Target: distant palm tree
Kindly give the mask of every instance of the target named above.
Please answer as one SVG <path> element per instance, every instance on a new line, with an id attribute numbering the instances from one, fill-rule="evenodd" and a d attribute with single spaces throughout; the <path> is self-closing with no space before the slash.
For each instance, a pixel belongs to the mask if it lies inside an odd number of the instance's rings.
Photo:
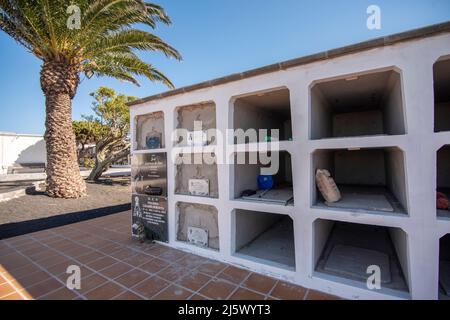
<path id="1" fill-rule="evenodd" d="M 47 194 L 52 197 L 77 198 L 86 194 L 86 185 L 79 172 L 74 134 L 72 128 L 71 101 L 75 95 L 80 79 L 80 73 L 84 72 L 89 77 L 93 75 L 106 76 L 128 81 L 137 84 L 136 76 L 143 76 L 153 81 L 160 81 L 173 88 L 169 79 L 151 65 L 141 60 L 134 51 L 139 50 L 163 52 L 167 57 L 181 58 L 179 52 L 175 49 L 153 34 L 143 30 L 135 29 L 136 24 L 146 25 L 154 29 L 159 21 L 169 26 L 171 22 L 164 9 L 157 5 L 138 0 L 0 0 L 0 29 L 6 33 L 36 56 L 43 61 L 40 74 L 41 87 L 46 97 L 46 130 L 45 137 L 47 148 Z"/>

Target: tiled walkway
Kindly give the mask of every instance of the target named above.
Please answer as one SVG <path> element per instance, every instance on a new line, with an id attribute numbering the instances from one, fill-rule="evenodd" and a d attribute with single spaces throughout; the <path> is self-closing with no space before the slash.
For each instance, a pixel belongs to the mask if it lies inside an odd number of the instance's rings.
<path id="1" fill-rule="evenodd" d="M 251 300 L 270 299 L 333 299 L 333 297 L 225 264 L 156 244 L 138 242 L 130 237 L 130 213 L 126 212 L 0 241 L 0 299 L 183 299 L 247 299 Z M 78 265 L 81 269 L 81 290 L 70 290 L 66 287 L 67 269 L 69 265 Z"/>

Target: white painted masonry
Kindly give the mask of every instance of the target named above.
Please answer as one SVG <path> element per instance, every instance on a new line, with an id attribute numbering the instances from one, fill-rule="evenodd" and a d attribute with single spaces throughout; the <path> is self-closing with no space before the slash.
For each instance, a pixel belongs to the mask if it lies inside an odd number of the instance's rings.
<path id="1" fill-rule="evenodd" d="M 46 151 L 44 138 L 40 135 L 24 134 L 20 134 L 4 132 L 0 132 L 0 174 L 6 174 L 8 170 L 13 164 L 36 163 L 46 163 Z"/>
<path id="2" fill-rule="evenodd" d="M 168 163 L 169 245 L 290 281 L 300 285 L 350 299 L 438 299 L 439 239 L 450 232 L 450 219 L 436 218 L 436 171 L 437 152 L 441 147 L 450 143 L 450 131 L 434 133 L 433 66 L 438 59 L 450 56 L 450 32 L 421 38 L 314 62 L 196 90 L 192 90 L 131 106 L 131 120 L 137 116 L 159 111 L 164 113 L 165 141 L 171 141 L 171 134 L 176 127 L 176 109 L 181 106 L 193 105 L 211 101 L 215 103 L 217 129 L 223 132 L 233 127 L 233 102 L 236 97 L 277 88 L 288 88 L 290 93 L 292 129 L 292 141 L 280 142 L 280 150 L 288 151 L 292 157 L 292 175 L 295 205 L 289 206 L 234 200 L 234 186 L 233 165 L 218 165 L 219 197 L 215 199 L 175 194 L 175 165 Z M 401 215 L 359 212 L 316 207 L 311 204 L 315 190 L 312 156 L 315 150 L 365 148 L 387 148 L 394 147 L 403 151 L 405 177 L 403 186 L 406 199 L 407 214 Z M 384 70 L 396 70 L 400 73 L 403 104 L 404 134 L 315 139 L 311 138 L 311 89 L 313 83 L 334 79 L 353 77 Z M 406 236 L 391 232 L 402 268 L 406 269 L 409 293 L 386 290 L 369 290 L 362 284 L 343 278 L 328 276 L 315 272 L 314 267 L 331 226 L 325 223 L 317 225 L 313 223 L 318 219 L 400 228 Z M 290 215 L 294 224 L 296 271 L 277 267 L 254 259 L 236 256 L 233 251 L 235 209 Z M 220 251 L 197 248 L 176 240 L 176 202 L 200 203 L 215 206 L 219 214 Z M 138 153 L 161 151 L 167 152 L 169 160 L 176 149 L 166 142 L 164 149 L 131 152 Z M 222 148 L 219 152 L 227 153 L 226 146 L 215 147 L 208 146 L 213 149 Z M 135 142 L 135 121 L 131 121 L 133 138 Z"/>

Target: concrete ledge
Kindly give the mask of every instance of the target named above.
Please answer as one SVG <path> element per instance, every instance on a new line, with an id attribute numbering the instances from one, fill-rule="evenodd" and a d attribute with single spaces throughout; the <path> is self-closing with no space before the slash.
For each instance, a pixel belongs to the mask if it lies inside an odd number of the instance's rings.
<path id="1" fill-rule="evenodd" d="M 17 198 L 26 194 L 26 188 L 20 187 L 16 188 L 12 189 L 14 190 L 8 192 L 0 193 L 0 203 L 3 202 L 16 198 Z"/>
<path id="2" fill-rule="evenodd" d="M 32 181 L 45 180 L 46 178 L 46 174 L 44 173 L 25 173 L 23 174 L 1 174 L 0 177 L 0 182 L 4 182 L 23 181 Z"/>
<path id="3" fill-rule="evenodd" d="M 0 174 L 0 182 L 24 181 L 30 180 L 33 181 L 45 181 L 46 177 L 46 173 L 26 173 L 24 174 Z M 109 176 L 113 177 L 122 176 L 131 176 L 131 168 L 128 166 L 124 166 L 122 167 L 115 167 L 111 168 L 103 174 L 103 177 L 107 177 Z M 82 177 L 87 177 L 91 170 L 81 170 L 80 173 Z"/>
<path id="4" fill-rule="evenodd" d="M 27 191 L 30 190 L 34 190 L 39 187 L 37 186 L 41 183 L 46 181 L 44 180 L 40 181 L 38 181 L 30 183 L 30 186 L 20 186 L 12 189 L 11 191 L 5 192 L 0 193 L 0 203 L 3 202 L 26 195 Z"/>
<path id="5" fill-rule="evenodd" d="M 424 38 L 444 33 L 450 32 L 450 21 L 391 35 L 362 42 L 298 58 L 246 71 L 191 85 L 139 99 L 129 103 L 128 106 L 133 106 L 156 100 L 189 92 L 200 89 L 207 88 L 255 76 L 303 65 L 322 60 L 330 59 L 354 53 L 395 44 L 416 39 Z"/>

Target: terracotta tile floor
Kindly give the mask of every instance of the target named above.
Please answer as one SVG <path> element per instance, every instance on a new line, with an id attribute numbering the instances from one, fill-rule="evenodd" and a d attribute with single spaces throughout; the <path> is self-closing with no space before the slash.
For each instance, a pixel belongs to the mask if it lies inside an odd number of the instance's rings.
<path id="1" fill-rule="evenodd" d="M 335 297 L 284 282 L 225 264 L 156 244 L 148 243 L 139 243 L 130 237 L 130 212 L 117 214 L 0 241 L 0 300 L 17 299 L 161 299 L 175 300 L 224 299 L 246 299 L 251 300 L 274 299 L 335 299 Z M 65 286 L 68 276 L 65 271 L 69 265 L 78 265 L 81 270 L 81 289 L 70 290 Z"/>

